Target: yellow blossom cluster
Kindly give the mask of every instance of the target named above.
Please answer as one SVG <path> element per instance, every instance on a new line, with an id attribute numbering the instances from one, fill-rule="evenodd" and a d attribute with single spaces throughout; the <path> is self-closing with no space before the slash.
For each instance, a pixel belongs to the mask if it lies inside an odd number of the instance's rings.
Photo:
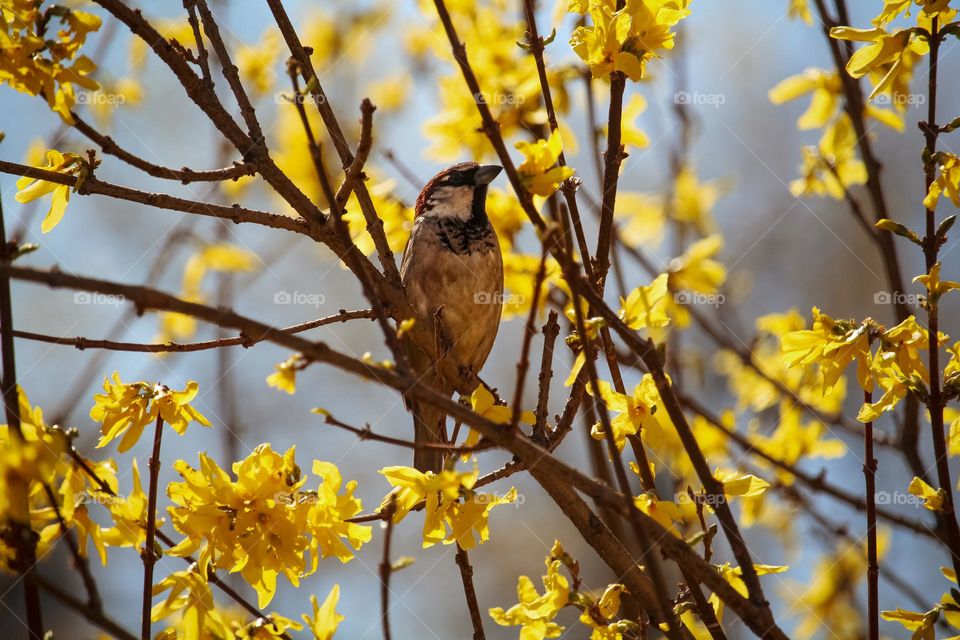
<path id="1" fill-rule="evenodd" d="M 65 123 L 73 124 L 72 109 L 76 101 L 76 88 L 94 91 L 99 85 L 90 75 L 97 67 L 86 55 L 78 55 L 89 34 L 100 29 L 101 19 L 94 14 L 67 7 L 40 7 L 44 3 L 31 0 L 5 0 L 0 11 L 0 49 L 4 50 L 0 62 L 0 83 L 8 84 L 18 91 L 44 98 L 51 109 L 58 113 Z"/>
<path id="2" fill-rule="evenodd" d="M 181 459 L 173 465 L 184 481 L 169 484 L 167 493 L 174 505 L 168 510 L 174 528 L 186 537 L 168 553 L 183 556 L 197 553 L 201 576 L 214 568 L 238 573 L 256 590 L 261 608 L 266 606 L 275 595 L 277 575 L 284 575 L 296 587 L 302 577 L 316 571 L 320 558 L 335 557 L 346 563 L 354 557 L 354 551 L 371 539 L 371 528 L 345 521 L 362 511 L 362 502 L 354 496 L 356 481 L 344 483 L 338 469 L 331 463 L 314 460 L 312 472 L 320 481 L 316 488 L 307 488 L 308 477 L 302 476 L 291 448 L 282 454 L 273 451 L 269 444 L 261 444 L 247 458 L 232 465 L 233 477 L 206 454 L 200 453 L 200 467 L 196 469 Z"/>

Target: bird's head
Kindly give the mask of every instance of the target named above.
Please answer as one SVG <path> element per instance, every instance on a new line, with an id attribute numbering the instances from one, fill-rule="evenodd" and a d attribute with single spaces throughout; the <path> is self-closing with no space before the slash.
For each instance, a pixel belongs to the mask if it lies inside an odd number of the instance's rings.
<path id="1" fill-rule="evenodd" d="M 432 178 L 419 194 L 415 207 L 416 216 L 426 215 L 434 217 L 460 219 L 485 219 L 485 202 L 488 184 L 502 171 L 502 167 L 497 165 L 483 165 L 473 162 L 464 162 L 449 167 Z"/>

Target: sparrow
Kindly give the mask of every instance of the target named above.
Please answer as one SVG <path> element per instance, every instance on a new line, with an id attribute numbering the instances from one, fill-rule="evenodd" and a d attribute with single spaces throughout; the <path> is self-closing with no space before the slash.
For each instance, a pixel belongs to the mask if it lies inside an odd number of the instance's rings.
<path id="1" fill-rule="evenodd" d="M 489 355 L 499 328 L 503 297 L 503 262 L 498 240 L 486 212 L 486 198 L 489 183 L 503 170 L 500 166 L 463 162 L 441 171 L 428 182 L 417 198 L 412 231 L 404 251 L 400 273 L 408 298 L 416 313 L 416 321 L 441 330 L 442 357 L 451 359 L 457 366 L 452 370 L 478 373 Z M 414 443 L 446 443 L 445 413 L 433 407 L 409 405 L 414 418 Z M 416 375 L 445 395 L 451 396 L 456 387 L 455 381 L 444 379 L 435 365 L 437 354 L 429 354 L 412 346 L 406 356 Z M 414 467 L 422 472 L 441 470 L 443 461 L 442 448 L 415 448 Z"/>

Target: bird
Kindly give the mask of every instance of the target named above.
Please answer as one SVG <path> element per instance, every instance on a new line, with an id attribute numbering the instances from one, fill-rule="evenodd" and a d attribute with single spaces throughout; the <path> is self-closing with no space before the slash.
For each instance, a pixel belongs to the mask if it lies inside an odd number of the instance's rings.
<path id="1" fill-rule="evenodd" d="M 479 372 L 491 351 L 499 328 L 503 299 L 503 261 L 497 236 L 486 212 L 487 187 L 503 170 L 499 165 L 464 162 L 449 167 L 435 175 L 421 191 L 415 203 L 412 230 L 404 251 L 400 269 L 401 279 L 415 314 L 415 321 L 442 331 L 442 357 L 451 359 L 456 368 L 446 370 Z M 414 421 L 415 445 L 446 442 L 445 413 L 433 407 L 408 402 Z M 436 366 L 436 353 L 429 354 L 411 345 L 404 353 L 416 375 L 449 398 L 457 387 L 456 381 L 445 379 Z M 441 472 L 443 449 L 414 446 L 414 467 L 421 472 Z"/>

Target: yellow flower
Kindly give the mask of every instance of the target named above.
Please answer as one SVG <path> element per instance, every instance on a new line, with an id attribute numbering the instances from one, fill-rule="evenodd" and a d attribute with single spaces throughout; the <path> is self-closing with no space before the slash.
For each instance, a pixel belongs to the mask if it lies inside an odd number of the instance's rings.
<path id="1" fill-rule="evenodd" d="M 98 494 L 103 500 L 109 510 L 114 526 L 102 531 L 103 540 L 108 545 L 116 547 L 132 547 L 137 550 L 145 544 L 148 504 L 148 499 L 142 487 L 140 473 L 135 457 L 132 463 L 132 491 L 127 497 Z"/>
<path id="2" fill-rule="evenodd" d="M 801 20 L 808 25 L 813 25 L 813 18 L 807 0 L 789 0 L 790 3 L 788 7 L 788 17 Z"/>
<path id="3" fill-rule="evenodd" d="M 519 602 L 506 611 L 499 607 L 489 609 L 489 614 L 499 626 L 522 626 L 520 637 L 524 640 L 542 640 L 546 638 L 556 638 L 562 635 L 564 628 L 553 621 L 562 608 L 568 604 L 570 595 L 569 581 L 561 573 L 562 561 L 556 558 L 564 553 L 559 542 L 555 542 L 553 550 L 546 559 L 547 575 L 542 578 L 544 593 L 540 594 L 529 577 L 522 575 L 518 578 L 517 593 Z"/>
<path id="4" fill-rule="evenodd" d="M 674 291 L 685 291 L 712 294 L 716 292 L 726 279 L 726 270 L 723 264 L 713 259 L 719 253 L 723 246 L 723 238 L 718 233 L 696 242 L 689 246 L 683 255 L 671 261 L 669 269 L 669 290 Z"/>
<path id="5" fill-rule="evenodd" d="M 554 130 L 548 140 L 539 139 L 535 142 L 519 141 L 514 145 L 524 155 L 524 161 L 517 167 L 522 183 L 531 193 L 545 197 L 554 193 L 562 182 L 574 174 L 574 170 L 569 167 L 557 166 L 557 161 L 562 150 L 563 146 L 559 130 Z"/>
<path id="6" fill-rule="evenodd" d="M 909 493 L 919 498 L 923 499 L 925 508 L 932 511 L 938 511 L 942 510 L 946 496 L 945 491 L 935 489 L 918 477 L 914 477 L 908 487 Z"/>
<path id="7" fill-rule="evenodd" d="M 592 629 L 590 640 L 623 640 L 623 628 L 621 624 L 614 620 L 619 611 L 622 594 L 627 591 L 625 586 L 621 584 L 611 584 L 604 591 L 596 605 L 588 611 L 584 611 L 578 621 Z M 601 619 L 595 619 L 594 613 Z"/>
<path id="8" fill-rule="evenodd" d="M 202 640 L 209 637 L 230 638 L 235 637 L 216 608 L 212 592 L 206 580 L 199 572 L 195 564 L 186 570 L 174 571 L 153 587 L 153 596 L 169 591 L 164 601 L 153 606 L 150 620 L 158 621 L 180 611 L 180 634 L 176 637 L 185 640 Z"/>
<path id="9" fill-rule="evenodd" d="M 250 251 L 230 243 L 213 243 L 204 246 L 187 260 L 182 280 L 181 298 L 191 302 L 203 303 L 207 299 L 201 289 L 202 281 L 208 272 L 213 271 L 224 273 L 247 272 L 255 270 L 258 257 Z M 196 319 L 191 316 L 174 312 L 166 312 L 161 315 L 161 328 L 156 340 L 160 342 L 168 342 L 173 340 L 190 338 L 196 331 Z"/>
<path id="10" fill-rule="evenodd" d="M 670 318 L 667 312 L 668 293 L 668 274 L 661 274 L 649 285 L 634 289 L 625 299 L 621 299 L 621 309 L 619 313 L 620 318 L 631 328 L 637 330 L 644 328 L 663 328 L 669 325 Z"/>
<path id="11" fill-rule="evenodd" d="M 470 398 L 471 406 L 474 412 L 493 422 L 501 424 L 509 424 L 512 417 L 513 409 L 509 407 L 501 405 L 496 405 L 494 397 L 486 387 L 481 384 L 475 389 Z M 535 417 L 532 411 L 522 411 L 519 416 L 519 420 L 524 423 L 531 425 L 535 422 Z"/>
<path id="12" fill-rule="evenodd" d="M 798 98 L 806 94 L 811 94 L 811 101 L 807 109 L 797 121 L 798 128 L 802 130 L 814 129 L 823 127 L 836 115 L 840 105 L 839 99 L 843 89 L 839 74 L 834 70 L 829 71 L 815 68 L 808 68 L 803 72 L 784 79 L 767 93 L 771 102 L 778 105 Z"/>
<path id="13" fill-rule="evenodd" d="M 168 553 L 179 557 L 199 551 L 198 562 L 203 573 L 211 566 L 240 574 L 257 591 L 260 608 L 266 606 L 274 596 L 277 576 L 282 573 L 296 587 L 301 577 L 315 572 L 320 558 L 333 556 L 345 563 L 354 557 L 352 549 L 358 549 L 371 538 L 370 528 L 345 521 L 361 511 L 361 501 L 353 495 L 356 488 L 355 481 L 347 482 L 341 493 L 342 479 L 334 464 L 317 461 L 313 463 L 313 473 L 322 479 L 316 491 L 301 491 L 306 481 L 295 461 L 293 447 L 282 455 L 273 451 L 269 444 L 261 444 L 245 459 L 233 464 L 234 480 L 205 454 L 201 453 L 199 471 L 180 459 L 173 465 L 184 481 L 169 484 L 167 492 L 175 506 L 169 510 L 174 528 L 186 537 Z"/>
<path id="14" fill-rule="evenodd" d="M 402 251 L 412 229 L 414 214 L 413 209 L 404 205 L 395 195 L 396 181 L 387 180 L 375 184 L 369 188 L 370 196 L 377 213 L 383 222 L 385 235 L 390 249 L 395 252 Z M 350 233 L 359 250 L 366 256 L 374 252 L 375 246 L 372 238 L 366 230 L 367 224 L 355 194 L 351 194 L 343 218 L 347 222 Z"/>
<path id="15" fill-rule="evenodd" d="M 869 422 L 875 420 L 883 413 L 893 410 L 912 388 L 922 386 L 928 379 L 928 373 L 923 361 L 928 345 L 928 332 L 917 323 L 915 317 L 911 316 L 899 324 L 883 332 L 880 337 L 880 347 L 870 362 L 870 371 L 883 391 L 881 398 L 874 403 L 865 403 L 861 408 L 857 418 L 860 422 Z M 941 341 L 945 342 L 949 338 L 941 333 Z"/>
<path id="16" fill-rule="evenodd" d="M 768 482 L 751 474 L 744 474 L 732 469 L 717 469 L 714 474 L 715 478 L 723 484 L 724 493 L 729 496 L 738 496 L 746 498 L 762 495 L 770 485 Z"/>
<path id="17" fill-rule="evenodd" d="M 723 194 L 723 190 L 717 181 L 700 182 L 695 169 L 689 164 L 681 167 L 674 184 L 674 196 L 670 212 L 673 219 L 692 226 L 702 234 L 712 234 L 715 227 L 712 216 L 712 209 Z"/>
<path id="18" fill-rule="evenodd" d="M 246 81 L 245 86 L 252 87 L 255 94 L 264 95 L 270 92 L 275 82 L 275 76 L 274 69 L 281 51 L 281 43 L 278 34 L 272 30 L 267 30 L 261 38 L 259 45 L 255 46 L 242 45 L 236 53 L 236 64 L 241 77 Z"/>
<path id="19" fill-rule="evenodd" d="M 657 51 L 673 49 L 675 33 L 670 29 L 688 15 L 687 6 L 690 0 L 627 0 L 623 9 L 617 10 L 614 0 L 578 0 L 570 3 L 569 10 L 580 13 L 588 13 L 593 24 L 577 27 L 570 39 L 570 44 L 574 51 L 590 68 L 593 78 L 605 77 L 616 70 L 622 72 L 634 82 L 644 78 L 646 62 L 658 55 Z"/>
<path id="20" fill-rule="evenodd" d="M 867 326 L 849 321 L 838 321 L 820 312 L 815 306 L 812 311 L 814 320 L 812 329 L 804 329 L 788 333 L 781 337 L 785 366 L 792 367 L 797 365 L 808 366 L 815 363 L 819 365 L 823 377 L 824 387 L 829 390 L 835 385 L 848 365 L 856 359 L 858 363 L 857 377 L 862 387 L 866 389 L 872 389 L 872 381 L 869 371 L 870 353 Z"/>
<path id="21" fill-rule="evenodd" d="M 176 391 L 160 384 L 151 385 L 145 382 L 124 384 L 116 371 L 113 376 L 113 383 L 106 377 L 103 386 L 105 394 L 94 395 L 95 404 L 90 413 L 91 419 L 102 424 L 100 439 L 96 448 L 100 448 L 122 435 L 118 449 L 122 454 L 137 442 L 146 426 L 161 418 L 182 436 L 189 423 L 195 421 L 204 426 L 210 426 L 210 422 L 189 404 L 197 396 L 198 384 L 190 380 L 183 391 Z"/>
<path id="22" fill-rule="evenodd" d="M 541 259 L 539 255 L 524 254 L 511 251 L 503 255 L 504 267 L 504 286 L 508 294 L 504 297 L 503 318 L 526 317 L 532 305 L 537 305 L 538 313 L 542 315 L 551 286 L 558 286 L 563 282 L 559 265 L 552 257 L 548 258 L 545 267 L 544 281 L 538 299 L 534 301 L 534 286 Z"/>
<path id="23" fill-rule="evenodd" d="M 682 537 L 682 527 L 678 527 L 675 523 L 682 523 L 695 521 L 697 517 L 696 508 L 692 502 L 686 501 L 679 505 L 670 501 L 660 500 L 649 493 L 644 493 L 634 498 L 635 506 L 673 535 L 677 537 Z"/>
<path id="24" fill-rule="evenodd" d="M 312 616 L 304 614 L 302 617 L 308 629 L 313 635 L 314 640 L 331 640 L 344 617 L 335 610 L 339 600 L 340 592 L 339 585 L 335 584 L 325 599 L 322 605 L 318 604 L 316 595 L 311 594 L 310 599 L 313 611 Z"/>
<path id="25" fill-rule="evenodd" d="M 937 262 L 931 268 L 928 274 L 916 276 L 913 281 L 922 283 L 927 288 L 929 300 L 934 301 L 944 293 L 960 288 L 960 282 L 947 280 L 943 282 L 940 278 L 941 263 Z"/>
<path id="26" fill-rule="evenodd" d="M 725 563 L 716 567 L 721 575 L 737 592 L 746 597 L 747 593 L 747 589 L 742 579 L 742 569 L 739 567 L 731 567 L 729 563 Z M 787 566 L 779 566 L 760 564 L 755 564 L 754 567 L 758 576 L 781 573 L 785 572 L 790 568 Z M 708 602 L 712 605 L 716 612 L 718 620 L 722 620 L 723 606 L 723 602 L 716 594 L 712 594 Z"/>
<path id="27" fill-rule="evenodd" d="M 41 11 L 39 3 L 18 1 L 4 2 L 0 22 L 0 44 L 4 52 L 0 60 L 0 83 L 8 84 L 20 92 L 36 96 L 42 94 L 51 109 L 58 113 L 65 123 L 74 124 L 70 112 L 76 101 L 75 86 L 94 91 L 99 86 L 89 75 L 97 67 L 87 56 L 77 56 L 89 33 L 98 30 L 101 25 L 101 19 L 93 14 L 63 7 L 54 12 L 48 7 Z M 59 22 L 60 28 L 54 33 L 54 22 Z"/>
<path id="28" fill-rule="evenodd" d="M 297 372 L 305 366 L 305 361 L 302 355 L 298 354 L 294 354 L 283 362 L 275 365 L 275 372 L 266 377 L 266 381 L 269 386 L 293 395 L 296 390 L 296 378 Z"/>
<path id="29" fill-rule="evenodd" d="M 643 95 L 638 93 L 633 93 L 623 107 L 622 116 L 622 123 L 621 140 L 624 145 L 641 149 L 649 146 L 650 142 L 649 138 L 646 133 L 635 126 L 635 120 L 647 109 L 647 102 Z"/>
<path id="30" fill-rule="evenodd" d="M 371 100 L 381 111 L 393 111 L 401 108 L 406 103 L 411 87 L 410 77 L 406 75 L 387 78 L 371 84 L 368 91 Z"/>
<path id="31" fill-rule="evenodd" d="M 923 203 L 926 208 L 931 210 L 935 209 L 942 194 L 946 194 L 956 208 L 960 208 L 960 157 L 954 154 L 940 152 L 937 156 L 938 175 L 931 185 Z"/>
<path id="32" fill-rule="evenodd" d="M 49 429 L 43 422 L 42 411 L 38 408 L 32 409 L 25 393 L 18 387 L 22 440 L 5 424 L 0 426 L 0 513 L 6 518 L 22 524 L 30 523 L 31 519 L 27 503 L 23 498 L 23 491 L 32 494 L 41 489 L 41 483 L 50 482 L 61 463 L 61 458 L 69 446 L 63 431 Z"/>
<path id="33" fill-rule="evenodd" d="M 935 624 L 941 618 L 941 609 L 939 605 L 929 612 L 916 612 L 903 609 L 899 607 L 894 611 L 887 610 L 881 611 L 881 618 L 885 620 L 899 623 L 906 629 L 914 633 L 910 636 L 919 640 L 935 640 Z"/>
<path id="34" fill-rule="evenodd" d="M 64 215 L 69 199 L 71 187 L 66 185 L 23 176 L 16 183 L 18 190 L 15 198 L 18 202 L 26 203 L 48 194 L 52 194 L 51 206 L 44 218 L 41 227 L 42 233 L 47 233 L 59 224 Z M 89 169 L 88 164 L 78 155 L 71 153 L 64 153 L 51 149 L 46 152 L 46 163 L 38 168 L 77 178 L 73 188 L 75 190 L 79 186 Z"/>
<path id="35" fill-rule="evenodd" d="M 638 192 L 622 192 L 618 194 L 615 206 L 615 217 L 621 221 L 620 234 L 624 243 L 631 247 L 638 248 L 648 244 L 653 245 L 658 245 L 662 237 L 666 214 L 662 197 Z"/>
<path id="36" fill-rule="evenodd" d="M 628 436 L 635 435 L 644 430 L 659 434 L 661 428 L 659 422 L 653 415 L 654 408 L 659 399 L 659 394 L 651 375 L 645 374 L 640 383 L 636 385 L 630 395 L 617 393 L 607 381 L 598 381 L 601 399 L 610 411 L 616 414 L 610 421 L 617 450 L 622 450 Z M 591 436 L 597 440 L 604 440 L 606 436 L 602 423 L 596 423 L 591 430 Z M 587 387 L 588 392 L 593 395 L 592 384 Z"/>
<path id="37" fill-rule="evenodd" d="M 836 199 L 843 199 L 845 195 L 845 188 L 865 183 L 867 175 L 865 165 L 856 156 L 857 137 L 849 117 L 845 113 L 837 118 L 828 126 L 816 147 L 806 147 L 802 148 L 803 162 L 801 170 L 802 177 L 791 182 L 789 188 L 794 197 L 801 197 L 811 194 L 821 196 L 827 195 Z"/>
<path id="38" fill-rule="evenodd" d="M 918 56 L 927 54 L 930 46 L 910 29 L 901 30 L 891 33 L 879 26 L 869 29 L 860 29 L 847 26 L 838 26 L 831 29 L 830 35 L 837 39 L 870 43 L 856 51 L 847 62 L 846 70 L 853 78 L 860 78 L 868 73 L 878 72 L 881 77 L 874 87 L 868 99 L 873 100 L 875 96 L 889 90 L 893 85 L 907 80 L 912 72 L 912 53 Z"/>

